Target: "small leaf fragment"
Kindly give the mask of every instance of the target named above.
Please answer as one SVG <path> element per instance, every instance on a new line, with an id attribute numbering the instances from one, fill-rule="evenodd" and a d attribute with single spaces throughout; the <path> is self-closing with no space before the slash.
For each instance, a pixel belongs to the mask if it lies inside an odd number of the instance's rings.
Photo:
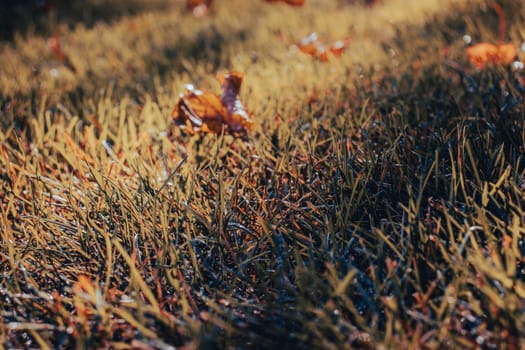
<path id="1" fill-rule="evenodd" d="M 200 17 L 205 16 L 208 12 L 213 0 L 187 0 L 186 5 L 187 9 L 191 11 L 195 17 Z"/>
<path id="2" fill-rule="evenodd" d="M 343 40 L 339 40 L 335 42 L 327 48 L 322 42 L 319 38 L 317 33 L 313 32 L 298 42 L 297 45 L 300 51 L 316 58 L 323 62 L 329 61 L 329 52 L 335 57 L 341 57 L 350 43 L 350 38 L 344 38 Z"/>

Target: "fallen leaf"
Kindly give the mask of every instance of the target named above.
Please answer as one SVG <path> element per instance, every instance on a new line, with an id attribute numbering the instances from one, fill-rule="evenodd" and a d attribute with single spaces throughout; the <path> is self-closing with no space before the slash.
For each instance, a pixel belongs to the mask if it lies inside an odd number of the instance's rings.
<path id="1" fill-rule="evenodd" d="M 224 118 L 227 112 L 220 99 L 215 93 L 203 92 L 194 88 L 190 83 L 186 87 L 186 93 L 181 96 L 172 113 L 172 117 L 176 124 L 186 129 L 190 132 L 194 131 L 209 132 L 218 132 L 223 124 L 225 123 Z"/>
<path id="2" fill-rule="evenodd" d="M 496 64 L 494 65 L 503 64 L 509 64 L 515 61 L 518 55 L 518 49 L 513 43 L 502 43 L 504 39 L 506 24 L 503 10 L 499 4 L 495 3 L 491 5 L 499 17 L 499 31 L 498 44 L 482 43 L 471 46 L 466 49 L 467 56 L 472 65 L 473 65 L 480 70 L 483 70 L 486 64 Z"/>
<path id="3" fill-rule="evenodd" d="M 218 73 L 216 78 L 220 84 L 223 92 L 221 96 L 211 92 L 205 92 L 196 89 L 190 84 L 186 85 L 186 93 L 180 95 L 180 99 L 175 106 L 172 112 L 172 119 L 177 125 L 191 133 L 202 132 L 218 133 L 224 128 L 225 132 L 229 132 L 233 134 L 243 134 L 252 129 L 253 123 L 250 113 L 246 110 L 239 97 L 240 86 L 242 85 L 243 74 L 239 72 Z"/>
<path id="4" fill-rule="evenodd" d="M 252 118 L 246 110 L 239 97 L 240 88 L 242 83 L 243 77 L 243 73 L 232 71 L 234 72 L 222 73 L 217 74 L 216 78 L 219 82 L 223 91 L 221 98 L 222 104 L 226 107 L 227 111 L 225 118 L 226 123 L 230 126 L 231 130 L 235 132 L 239 132 L 243 130 L 251 130 L 253 123 Z"/>
<path id="5" fill-rule="evenodd" d="M 213 0 L 187 0 L 186 3 L 186 7 L 192 12 L 195 17 L 200 17 L 205 16 L 208 12 Z"/>
<path id="6" fill-rule="evenodd" d="M 309 35 L 301 40 L 296 46 L 304 53 L 314 57 L 324 62 L 328 61 L 329 57 L 328 52 L 329 52 L 335 57 L 340 57 L 344 53 L 350 42 L 350 38 L 346 38 L 335 42 L 327 48 L 320 40 L 317 33 L 314 32 Z"/>
<path id="7" fill-rule="evenodd" d="M 309 35 L 301 40 L 297 45 L 300 50 L 304 53 L 319 58 L 327 52 L 323 44 L 319 40 L 317 33 L 314 32 Z"/>
<path id="8" fill-rule="evenodd" d="M 480 70 L 484 69 L 485 65 L 490 63 L 495 64 L 510 64 L 516 59 L 518 51 L 514 44 L 510 43 L 498 45 L 487 43 L 481 43 L 466 48 L 467 56 L 472 65 L 473 65 Z"/>
<path id="9" fill-rule="evenodd" d="M 278 2 L 283 2 L 289 5 L 296 6 L 301 6 L 303 5 L 305 0 L 266 0 L 264 1 L 273 3 Z"/>
<path id="10" fill-rule="evenodd" d="M 330 51 L 335 57 L 339 57 L 343 54 L 350 43 L 350 38 L 347 37 L 342 40 L 339 40 L 333 43 L 330 47 Z"/>

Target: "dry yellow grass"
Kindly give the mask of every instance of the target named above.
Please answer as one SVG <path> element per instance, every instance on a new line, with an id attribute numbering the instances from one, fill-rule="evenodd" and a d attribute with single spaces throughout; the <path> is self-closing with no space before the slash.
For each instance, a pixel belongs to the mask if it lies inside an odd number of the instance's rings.
<path id="1" fill-rule="evenodd" d="M 51 18 L 48 24 L 57 33 L 71 65 L 60 62 L 49 47 L 49 37 L 30 31 L 0 45 L 0 270 L 0 339 L 9 348 L 35 347 L 94 348 L 272 348 L 449 348 L 483 346 L 513 349 L 523 345 L 525 281 L 522 271 L 525 221 L 523 139 L 523 72 L 511 66 L 491 66 L 479 73 L 466 59 L 463 35 L 468 34 L 476 41 L 495 41 L 498 21 L 485 0 L 387 0 L 372 9 L 341 0 L 309 0 L 300 8 L 260 1 L 231 0 L 215 1 L 210 16 L 195 18 L 185 11 L 183 1 L 158 1 L 152 9 L 89 25 Z M 188 135 L 172 125 L 170 115 L 187 82 L 205 90 L 220 91 L 213 75 L 220 70 L 236 70 L 245 73 L 241 97 L 254 116 L 255 129 L 243 140 L 227 135 Z M 347 54 L 324 63 L 304 54 L 293 44 L 313 31 L 328 42 L 351 37 Z M 507 39 L 519 46 L 525 39 L 525 6 L 509 0 L 501 2 L 509 21 Z M 116 1 L 112 6 L 129 6 L 128 1 Z"/>
<path id="2" fill-rule="evenodd" d="M 53 55 L 47 44 L 48 38 L 35 36 L 25 39 L 17 37 L 13 43 L 3 44 L 0 53 L 1 71 L 0 91 L 9 92 L 19 91 L 24 92 L 37 88 L 48 92 L 70 90 L 78 86 L 90 85 L 87 80 L 95 78 L 117 79 L 119 84 L 133 84 L 131 80 L 154 74 L 160 64 L 163 71 L 171 72 L 171 77 L 178 80 L 209 75 L 218 69 L 231 68 L 251 73 L 252 69 L 260 78 L 268 79 L 276 92 L 287 86 L 284 80 L 295 81 L 297 75 L 307 77 L 312 75 L 310 61 L 291 48 L 293 43 L 313 31 L 330 40 L 350 36 L 353 41 L 347 57 L 330 70 L 349 68 L 359 64 L 384 64 L 387 57 L 379 44 L 393 35 L 396 24 L 411 25 L 421 25 L 428 16 L 446 12 L 450 5 L 460 1 L 410 1 L 396 0 L 386 1 L 385 5 L 371 8 L 337 5 L 336 1 L 311 1 L 303 8 L 297 8 L 253 2 L 231 0 L 227 2 L 217 3 L 210 17 L 196 19 L 186 13 L 180 3 L 175 2 L 163 12 L 146 12 L 136 16 L 123 18 L 109 24 L 98 24 L 87 30 L 81 23 L 71 31 L 58 23 L 55 31 L 60 35 L 63 47 L 79 72 L 75 74 L 53 60 Z M 206 45 L 210 46 L 210 59 L 196 62 L 195 54 L 202 58 L 207 54 Z M 317 74 L 315 81 L 325 74 Z M 220 45 L 221 51 L 213 50 Z M 297 86 L 303 86 L 302 82 L 298 81 Z"/>

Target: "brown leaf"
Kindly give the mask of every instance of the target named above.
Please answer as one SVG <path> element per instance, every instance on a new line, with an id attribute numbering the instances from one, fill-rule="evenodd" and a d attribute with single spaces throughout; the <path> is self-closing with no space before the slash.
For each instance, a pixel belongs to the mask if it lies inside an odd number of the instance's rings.
<path id="1" fill-rule="evenodd" d="M 238 95 L 244 74 L 237 72 L 219 73 L 216 77 L 220 84 L 223 90 L 222 97 L 210 92 L 205 92 L 196 89 L 191 85 L 186 85 L 187 90 L 185 94 L 181 94 L 180 98 L 172 112 L 172 119 L 177 125 L 191 133 L 200 132 L 205 132 L 218 133 L 224 128 L 225 131 L 235 134 L 244 133 L 252 129 L 253 123 L 250 113 L 247 112 Z"/>
<path id="2" fill-rule="evenodd" d="M 250 115 L 246 110 L 239 97 L 240 88 L 243 78 L 243 73 L 232 71 L 234 72 L 223 73 L 217 74 L 216 78 L 219 82 L 223 91 L 221 98 L 222 105 L 227 108 L 227 113 L 225 117 L 225 121 L 234 132 L 239 132 L 243 130 L 252 130 L 253 122 Z"/>

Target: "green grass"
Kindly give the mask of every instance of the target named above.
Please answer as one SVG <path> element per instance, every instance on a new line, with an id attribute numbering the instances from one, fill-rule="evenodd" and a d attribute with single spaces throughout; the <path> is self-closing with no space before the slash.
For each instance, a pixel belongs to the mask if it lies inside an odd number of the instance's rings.
<path id="1" fill-rule="evenodd" d="M 0 338 L 5 348 L 323 348 L 451 348 L 514 349 L 524 347 L 525 249 L 524 72 L 508 66 L 491 66 L 480 73 L 467 61 L 462 36 L 468 33 L 475 42 L 498 40 L 498 20 L 489 3 L 482 0 L 444 2 L 387 0 L 372 9 L 345 1 L 307 1 L 303 9 L 252 1 L 216 2 L 209 17 L 195 19 L 184 10 L 183 2 L 157 2 L 154 7 L 122 1 L 114 2 L 115 16 L 99 21 L 77 15 L 75 8 L 62 8 L 51 19 L 39 18 L 51 31 L 33 29 L 22 22 L 0 51 L 0 209 Z M 219 91 L 213 74 L 230 68 L 246 73 L 240 96 L 254 116 L 254 130 L 243 140 L 227 135 L 187 135 L 171 123 L 170 114 L 186 82 L 207 90 Z M 315 30 L 329 43 L 349 35 L 353 40 L 345 56 L 323 63 L 304 55 L 292 44 Z M 525 8 L 519 1 L 500 1 L 507 20 L 506 39 L 520 46 L 525 39 Z M 58 33 L 75 70 L 58 61 L 47 46 L 48 33 Z M 83 5 L 95 13 L 108 4 L 94 0 Z"/>

